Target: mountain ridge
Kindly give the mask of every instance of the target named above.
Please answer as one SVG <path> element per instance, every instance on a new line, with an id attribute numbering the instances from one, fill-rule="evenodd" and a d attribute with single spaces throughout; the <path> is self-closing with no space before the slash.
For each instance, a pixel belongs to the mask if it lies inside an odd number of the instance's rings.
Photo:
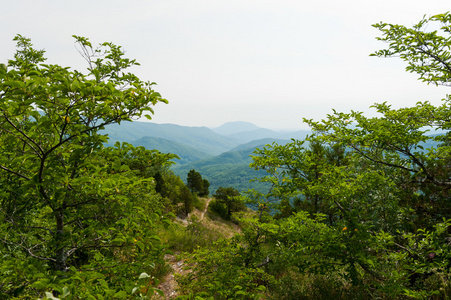
<path id="1" fill-rule="evenodd" d="M 132 142 L 146 136 L 164 139 L 194 147 L 200 151 L 212 155 L 216 155 L 226 151 L 236 146 L 240 143 L 232 138 L 225 137 L 216 133 L 207 127 L 191 127 L 172 124 L 159 124 L 148 122 L 143 122 L 136 121 L 132 122 L 123 122 L 120 124 L 114 124 L 106 126 L 102 133 L 108 134 L 110 139 L 108 144 L 112 144 L 116 141 Z"/>
<path id="2" fill-rule="evenodd" d="M 249 122 L 228 122 L 217 128 L 213 129 L 204 126 L 200 127 L 194 127 L 171 124 L 160 124 L 148 122 L 133 121 L 135 122 L 123 122 L 120 124 L 114 124 L 106 126 L 102 133 L 108 134 L 109 138 L 108 144 L 112 145 L 117 141 L 133 143 L 144 137 L 162 138 L 213 156 L 226 152 L 240 145 L 261 139 L 275 139 L 291 140 L 291 138 L 303 139 L 310 132 L 301 130 L 299 131 L 274 131 L 269 129 L 261 128 L 254 124 Z M 222 128 L 222 132 L 232 134 L 226 135 L 218 134 L 218 128 Z M 158 142 L 154 140 L 158 146 L 163 141 Z M 172 148 L 166 145 L 164 150 Z M 147 143 L 150 147 L 153 145 Z"/>
<path id="3" fill-rule="evenodd" d="M 226 136 L 243 132 L 255 130 L 260 129 L 258 126 L 250 122 L 238 121 L 235 121 L 231 122 L 227 122 L 220 126 L 215 128 L 211 128 L 213 131 L 219 134 Z"/>
<path id="4" fill-rule="evenodd" d="M 228 136 L 222 135 L 207 127 L 192 127 L 173 124 L 159 124 L 135 121 L 136 122 L 124 122 L 119 125 L 109 125 L 102 131 L 109 136 L 109 145 L 113 145 L 115 141 L 128 142 L 136 146 L 143 146 L 149 149 L 155 149 L 165 153 L 173 153 L 179 156 L 180 160 L 175 160 L 176 164 L 170 168 L 185 181 L 189 169 L 194 169 L 211 183 L 211 193 L 220 186 L 237 188 L 240 192 L 252 187 L 263 191 L 269 188 L 267 184 L 256 182 L 248 183 L 252 179 L 266 175 L 265 171 L 257 171 L 249 167 L 252 160 L 251 155 L 256 149 L 272 143 L 285 144 L 291 141 L 291 138 L 303 139 L 308 133 L 307 131 L 275 131 L 259 127 L 249 122 L 232 122 L 222 127 L 223 133 L 232 133 Z"/>

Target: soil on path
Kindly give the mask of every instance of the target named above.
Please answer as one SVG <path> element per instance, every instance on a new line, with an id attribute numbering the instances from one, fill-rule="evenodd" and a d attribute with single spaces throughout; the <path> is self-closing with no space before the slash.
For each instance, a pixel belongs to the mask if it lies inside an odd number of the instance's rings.
<path id="1" fill-rule="evenodd" d="M 212 199 L 213 198 L 208 198 L 206 202 L 205 208 L 203 212 L 201 212 L 200 220 L 203 220 L 204 216 L 208 209 L 209 204 Z"/>
<path id="2" fill-rule="evenodd" d="M 165 259 L 170 266 L 172 271 L 164 277 L 162 281 L 157 288 L 164 292 L 164 296 L 156 296 L 156 299 L 163 299 L 168 300 L 176 298 L 178 295 L 177 291 L 178 285 L 175 279 L 176 274 L 184 275 L 192 271 L 189 270 L 184 270 L 184 260 L 177 260 L 177 255 L 169 254 L 165 255 Z M 199 220 L 203 220 L 204 216 L 208 209 L 209 204 L 212 199 L 208 198 L 206 201 L 205 209 L 201 212 Z M 190 215 L 185 219 L 176 218 L 181 221 L 183 226 L 187 226 L 189 224 L 188 220 Z"/>
<path id="3" fill-rule="evenodd" d="M 206 200 L 205 209 L 201 212 L 200 213 L 199 221 L 203 220 L 204 216 L 208 209 L 210 203 L 212 199 L 213 198 L 207 198 Z M 177 217 L 176 220 L 181 223 L 185 227 L 189 225 L 189 220 L 193 213 L 189 213 L 187 217 L 184 219 Z"/>
<path id="4" fill-rule="evenodd" d="M 190 272 L 190 270 L 184 270 L 184 260 L 177 260 L 177 255 L 167 254 L 164 258 L 171 267 L 172 271 L 164 277 L 161 283 L 156 287 L 164 292 L 164 296 L 155 295 L 155 299 L 164 300 L 162 299 L 168 300 L 176 298 L 178 295 L 177 288 L 178 290 L 178 285 L 175 279 L 176 274 L 184 275 Z"/>

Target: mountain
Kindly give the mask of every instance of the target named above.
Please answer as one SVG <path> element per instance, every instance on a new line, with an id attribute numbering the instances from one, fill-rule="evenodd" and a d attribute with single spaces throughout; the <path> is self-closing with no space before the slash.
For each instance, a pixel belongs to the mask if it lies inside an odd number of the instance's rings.
<path id="1" fill-rule="evenodd" d="M 254 130 L 250 131 L 241 132 L 229 135 L 227 137 L 243 142 L 241 143 L 246 143 L 255 140 L 267 138 L 278 139 L 284 139 L 291 140 L 292 138 L 299 139 L 303 139 L 312 132 L 306 130 L 296 131 L 274 131 L 269 129 L 259 128 Z"/>
<path id="2" fill-rule="evenodd" d="M 237 121 L 235 122 L 229 122 L 222 125 L 216 128 L 211 129 L 217 133 L 221 135 L 227 136 L 243 132 L 246 132 L 255 130 L 259 129 L 259 127 L 252 123 L 248 122 Z"/>
<path id="3" fill-rule="evenodd" d="M 240 145 L 230 150 L 231 151 L 238 151 L 251 149 L 262 148 L 266 145 L 274 143 L 276 143 L 280 145 L 284 145 L 290 142 L 291 142 L 291 140 L 281 139 L 265 138 L 263 139 L 253 140 L 253 141 L 243 144 Z"/>
<path id="4" fill-rule="evenodd" d="M 103 132 L 109 136 L 109 146 L 117 141 L 128 142 L 136 146 L 143 146 L 149 149 L 156 149 L 162 152 L 177 154 L 180 158 L 171 169 L 185 181 L 189 169 L 194 169 L 211 183 L 210 191 L 214 192 L 219 187 L 233 187 L 243 191 L 253 188 L 264 192 L 269 188 L 268 184 L 256 182 L 248 182 L 256 177 L 261 177 L 267 175 L 263 170 L 257 171 L 248 166 L 252 161 L 251 156 L 256 148 L 262 148 L 266 145 L 275 142 L 279 144 L 289 143 L 291 138 L 303 139 L 309 132 L 305 131 L 277 131 L 261 128 L 251 123 L 245 122 L 232 122 L 211 130 L 206 127 L 190 127 L 171 124 L 157 124 L 149 122 L 136 122 L 123 122 L 119 125 L 115 124 L 106 126 Z"/>
<path id="5" fill-rule="evenodd" d="M 276 131 L 259 127 L 252 123 L 248 122 L 228 122 L 219 127 L 211 129 L 216 133 L 227 137 L 240 142 L 241 143 L 246 143 L 255 140 L 267 138 L 278 139 L 282 139 L 291 140 L 292 138 L 299 139 L 303 139 L 312 132 L 307 130 L 293 131 Z"/>
<path id="6" fill-rule="evenodd" d="M 106 126 L 102 133 L 107 133 L 110 138 L 108 144 L 112 145 L 117 141 L 133 143 L 144 137 L 162 138 L 201 152 L 210 155 L 216 155 L 230 150 L 239 145 L 262 139 L 270 139 L 274 140 L 279 139 L 290 140 L 291 138 L 302 139 L 311 132 L 307 131 L 277 131 L 261 128 L 249 122 L 230 122 L 214 129 L 210 129 L 206 127 L 191 127 L 172 124 L 159 124 L 148 122 L 143 122 L 136 121 L 132 122 L 123 122 L 119 125 L 113 124 Z M 165 150 L 157 149 L 163 152 L 170 148 L 174 149 L 175 145 L 170 147 L 166 141 L 163 146 Z M 163 142 L 161 139 L 158 143 L 155 139 L 153 142 L 158 144 Z M 154 148 L 151 144 L 147 143 L 150 146 Z"/>
<path id="7" fill-rule="evenodd" d="M 147 136 L 151 137 L 162 138 L 191 147 L 205 153 L 212 155 L 216 155 L 229 150 L 241 143 L 232 138 L 223 136 L 216 133 L 212 130 L 206 127 L 192 127 L 169 124 L 158 124 L 146 122 L 133 121 L 135 122 L 123 122 L 119 125 L 113 124 L 106 126 L 103 132 L 110 137 L 108 144 L 113 144 L 117 141 L 133 143 L 132 142 Z"/>
<path id="8" fill-rule="evenodd" d="M 130 142 L 135 146 L 142 146 L 148 149 L 157 149 L 161 152 L 166 153 L 172 153 L 178 155 L 180 159 L 174 161 L 180 164 L 184 164 L 208 158 L 212 155 L 207 154 L 187 145 L 171 141 L 163 138 L 159 138 L 146 136 L 140 139 Z"/>

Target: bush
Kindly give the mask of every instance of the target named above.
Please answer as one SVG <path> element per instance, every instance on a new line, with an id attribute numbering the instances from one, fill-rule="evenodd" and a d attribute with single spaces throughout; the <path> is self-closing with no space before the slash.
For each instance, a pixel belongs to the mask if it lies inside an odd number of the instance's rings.
<path id="1" fill-rule="evenodd" d="M 212 200 L 210 203 L 209 208 L 210 211 L 218 215 L 222 218 L 228 220 L 230 219 L 227 208 L 224 204 L 216 200 Z"/>

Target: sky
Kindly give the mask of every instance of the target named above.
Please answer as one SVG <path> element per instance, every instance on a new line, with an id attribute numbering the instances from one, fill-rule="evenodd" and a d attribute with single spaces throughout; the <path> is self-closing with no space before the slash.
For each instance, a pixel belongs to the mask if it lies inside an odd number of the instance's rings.
<path id="1" fill-rule="evenodd" d="M 10 1 L 2 0 L 4 10 L 0 22 L 0 62 L 13 58 L 15 50 L 14 36 L 18 33 L 31 39 L 36 49 L 46 49 L 47 62 L 73 68 L 82 71 L 86 70 L 85 62 L 76 50 L 72 35 L 88 37 L 92 43 L 112 42 L 123 47 L 127 56 L 137 60 L 142 66 L 131 70 L 145 81 L 157 82 L 156 89 L 170 104 L 156 104 L 152 122 L 196 126 L 217 127 L 229 121 L 247 121 L 262 127 L 274 129 L 306 129 L 303 118 L 318 120 L 324 119 L 334 109 L 341 112 L 362 111 L 369 116 L 376 115 L 370 105 L 386 101 L 395 108 L 412 106 L 419 101 L 429 101 L 437 106 L 449 91 L 449 87 L 428 85 L 418 80 L 416 75 L 405 71 L 406 63 L 396 58 L 369 57 L 371 53 L 384 48 L 386 44 L 375 39 L 380 33 L 370 25 L 382 22 L 412 26 L 424 17 L 450 11 L 450 0 L 379 0 L 375 1 L 355 0 L 317 0 L 313 1 L 293 0 L 91 0 L 64 1 L 58 0 L 20 0 Z"/>

